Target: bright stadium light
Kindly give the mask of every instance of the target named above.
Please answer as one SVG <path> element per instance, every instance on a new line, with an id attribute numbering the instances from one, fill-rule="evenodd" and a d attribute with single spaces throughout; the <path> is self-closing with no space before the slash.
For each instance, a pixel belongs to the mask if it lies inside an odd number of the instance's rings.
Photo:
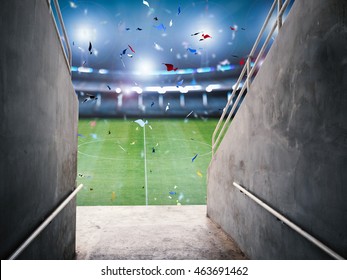
<path id="1" fill-rule="evenodd" d="M 82 67 L 78 67 L 78 72 L 83 73 L 93 73 L 93 68 Z"/>
<path id="2" fill-rule="evenodd" d="M 96 34 L 97 32 L 95 28 L 91 28 L 88 26 L 80 26 L 76 31 L 76 37 L 78 42 L 81 43 L 85 43 L 92 42 L 96 41 Z"/>
<path id="3" fill-rule="evenodd" d="M 146 59 L 140 59 L 136 67 L 137 73 L 135 74 L 142 75 L 151 75 L 151 74 L 153 71 L 153 64 L 150 60 Z"/>
<path id="4" fill-rule="evenodd" d="M 178 92 L 179 90 L 177 86 L 165 86 L 162 88 L 166 91 L 165 92 L 169 91 L 174 92 Z"/>
<path id="5" fill-rule="evenodd" d="M 109 70 L 105 69 L 99 69 L 99 74 L 108 74 L 109 72 Z"/>
<path id="6" fill-rule="evenodd" d="M 212 90 L 216 89 L 220 89 L 221 87 L 221 85 L 219 84 L 211 84 L 206 87 L 206 92 L 212 92 Z"/>
<path id="7" fill-rule="evenodd" d="M 138 92 L 136 93 L 141 94 L 143 92 L 142 88 L 135 86 L 137 87 L 132 87 L 132 89 L 131 87 L 132 91 Z"/>

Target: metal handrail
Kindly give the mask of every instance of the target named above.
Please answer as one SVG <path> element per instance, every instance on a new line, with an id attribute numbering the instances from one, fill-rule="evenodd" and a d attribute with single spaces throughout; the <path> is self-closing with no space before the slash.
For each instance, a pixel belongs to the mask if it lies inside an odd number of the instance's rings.
<path id="1" fill-rule="evenodd" d="M 55 209 L 53 213 L 48 216 L 40 225 L 15 251 L 8 259 L 8 260 L 12 260 L 17 258 L 30 243 L 44 230 L 47 226 L 61 211 L 83 187 L 83 184 L 80 184 L 60 205 Z"/>
<path id="2" fill-rule="evenodd" d="M 276 28 L 280 29 L 282 25 L 282 19 L 283 15 L 291 0 L 286 0 L 283 4 L 281 0 L 274 0 L 274 1 L 271 7 L 263 25 L 253 46 L 249 54 L 245 64 L 237 81 L 234 87 L 232 94 L 229 98 L 226 105 L 223 110 L 222 114 L 217 124 L 212 136 L 212 155 L 214 155 L 220 142 L 224 132 L 226 128 L 229 123 L 231 117 L 240 103 L 246 88 L 248 92 L 249 91 L 255 71 L 264 52 L 265 51 Z M 257 48 L 275 10 L 276 5 L 278 6 L 277 13 L 277 19 L 273 25 L 270 31 L 257 56 L 253 65 L 251 65 L 251 60 L 255 53 Z M 245 82 L 241 89 L 236 101 L 231 105 L 232 99 L 235 95 L 240 86 L 241 82 L 245 77 Z M 230 106 L 232 107 L 221 129 L 220 128 Z"/>
<path id="3" fill-rule="evenodd" d="M 243 193 L 254 201 L 273 215 L 291 228 L 309 241 L 315 245 L 335 259 L 340 260 L 344 260 L 344 258 L 331 249 L 320 241 L 302 229 L 287 218 L 275 210 L 258 198 L 244 188 L 242 186 L 235 182 L 233 182 L 233 185 Z"/>
<path id="4" fill-rule="evenodd" d="M 60 39 L 61 47 L 62 47 L 65 58 L 70 74 L 71 74 L 72 57 L 72 53 L 68 37 L 66 31 L 60 8 L 58 1 L 59 0 L 53 0 L 54 5 L 58 16 L 59 23 L 61 27 L 63 34 L 66 46 L 67 51 L 67 55 L 61 38 L 60 35 L 56 20 L 53 14 L 51 6 L 51 0 L 47 0 L 53 20 L 54 20 L 56 30 L 58 35 Z"/>

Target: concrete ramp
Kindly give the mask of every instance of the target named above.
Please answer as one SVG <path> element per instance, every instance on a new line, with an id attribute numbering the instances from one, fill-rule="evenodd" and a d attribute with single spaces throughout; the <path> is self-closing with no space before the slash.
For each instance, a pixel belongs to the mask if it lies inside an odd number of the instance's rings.
<path id="1" fill-rule="evenodd" d="M 77 259 L 98 260 L 112 259 L 131 260 L 188 260 L 213 259 L 217 260 L 224 259 L 245 259 L 245 255 L 240 250 L 234 241 L 206 217 L 206 206 L 109 206 L 77 207 L 77 226 L 76 243 Z"/>

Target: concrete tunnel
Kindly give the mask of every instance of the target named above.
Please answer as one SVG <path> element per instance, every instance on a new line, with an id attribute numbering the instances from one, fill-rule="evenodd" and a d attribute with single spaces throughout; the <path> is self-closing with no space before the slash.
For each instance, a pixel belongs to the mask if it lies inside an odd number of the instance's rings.
<path id="1" fill-rule="evenodd" d="M 207 216 L 237 243 L 246 256 L 251 259 L 330 259 L 330 256 L 277 219 L 232 185 L 236 182 L 314 236 L 343 257 L 347 258 L 347 123 L 347 3 L 343 1 L 308 0 L 294 2 L 290 12 L 219 147 L 213 156 L 208 171 L 207 194 Z M 0 5 L 0 37 L 4 39 L 0 45 L 0 135 L 1 139 L 0 156 L 0 258 L 5 260 L 76 187 L 78 103 L 71 79 L 69 66 L 46 1 L 2 1 Z M 73 198 L 60 213 L 20 255 L 19 259 L 74 259 L 76 251 L 76 202 Z"/>

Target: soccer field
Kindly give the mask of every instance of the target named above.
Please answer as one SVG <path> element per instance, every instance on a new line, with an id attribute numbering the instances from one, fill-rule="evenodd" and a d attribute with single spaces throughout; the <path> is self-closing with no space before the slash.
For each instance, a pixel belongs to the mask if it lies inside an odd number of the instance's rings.
<path id="1" fill-rule="evenodd" d="M 193 119 L 186 120 L 182 119 L 149 119 L 148 124 L 143 127 L 136 123 L 134 119 L 81 119 L 79 123 L 78 134 L 78 173 L 77 180 L 78 184 L 83 183 L 84 187 L 77 196 L 77 205 L 172 205 L 179 204 L 183 205 L 206 204 L 206 171 L 211 158 L 211 136 L 218 120 L 213 119 L 209 120 Z"/>

